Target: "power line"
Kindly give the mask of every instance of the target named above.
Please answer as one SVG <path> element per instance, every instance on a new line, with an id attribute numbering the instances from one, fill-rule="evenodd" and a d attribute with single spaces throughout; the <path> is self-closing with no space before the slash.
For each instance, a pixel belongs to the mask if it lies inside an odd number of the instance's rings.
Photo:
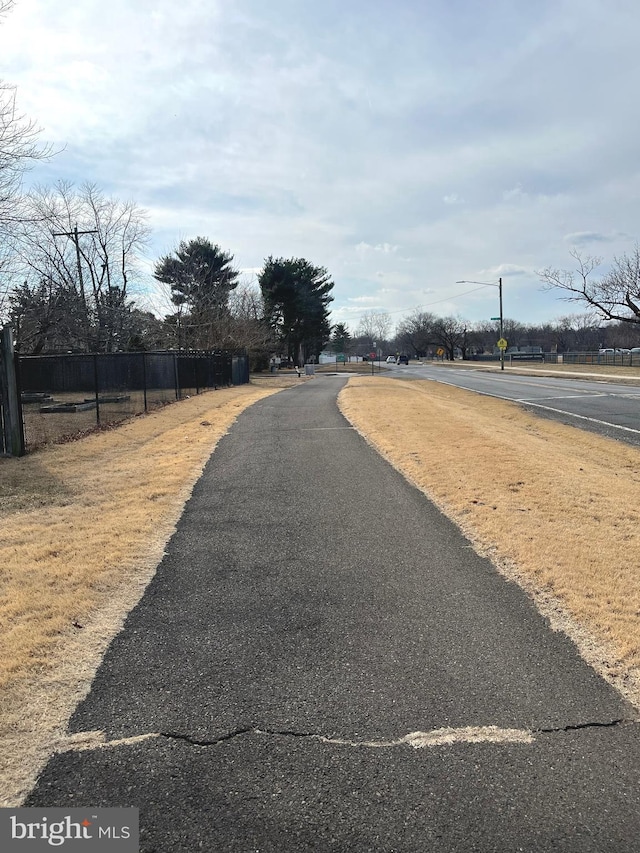
<path id="1" fill-rule="evenodd" d="M 431 307 L 431 306 L 455 300 L 483 289 L 483 287 L 477 287 L 471 290 L 432 302 L 418 305 L 411 308 L 402 309 L 398 309 L 394 311 L 384 311 L 372 312 L 368 315 L 366 311 L 362 315 L 347 317 L 344 322 L 361 320 L 365 315 L 373 317 L 387 315 L 407 313 Z"/>

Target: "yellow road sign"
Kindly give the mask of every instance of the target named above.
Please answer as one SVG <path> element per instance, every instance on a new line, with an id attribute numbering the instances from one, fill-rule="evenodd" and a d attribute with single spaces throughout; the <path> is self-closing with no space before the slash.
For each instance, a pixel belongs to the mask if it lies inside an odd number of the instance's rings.
<path id="1" fill-rule="evenodd" d="M 498 348 L 502 350 L 506 349 L 508 345 L 507 340 L 503 338 L 500 338 L 497 343 Z"/>

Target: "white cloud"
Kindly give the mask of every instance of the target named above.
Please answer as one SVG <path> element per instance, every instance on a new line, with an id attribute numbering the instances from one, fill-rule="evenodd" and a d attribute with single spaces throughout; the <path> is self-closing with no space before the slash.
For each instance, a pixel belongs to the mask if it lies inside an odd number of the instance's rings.
<path id="1" fill-rule="evenodd" d="M 465 4 L 465 14 L 449 2 L 346 3 L 296 4 L 286 0 L 182 1 L 179 10 L 168 0 L 111 0 L 107 8 L 96 0 L 64 5 L 48 0 L 20 0 L 0 27 L 4 77 L 18 85 L 19 106 L 44 127 L 44 137 L 67 148 L 49 163 L 35 168 L 28 181 L 89 180 L 148 209 L 154 236 L 150 254 L 166 253 L 180 239 L 202 234 L 223 245 L 243 269 L 259 270 L 266 256 L 301 256 L 328 268 L 336 284 L 334 314 L 374 291 L 378 307 L 400 316 L 429 297 L 434 311 L 484 319 L 492 292 L 451 300 L 456 279 L 505 277 L 509 282 L 505 312 L 522 321 L 553 318 L 560 309 L 552 293 L 540 294 L 532 269 L 566 265 L 569 245 L 599 244 L 617 256 L 634 245 L 640 187 L 636 145 L 640 132 L 640 117 L 632 108 L 640 63 L 636 49 L 637 11 L 632 4 L 617 4 L 615 15 L 601 2 Z"/>
<path id="2" fill-rule="evenodd" d="M 507 202 L 514 202 L 526 200 L 528 197 L 526 193 L 522 189 L 521 185 L 519 184 L 514 187 L 508 190 L 503 191 L 502 196 L 503 200 Z"/>
<path id="3" fill-rule="evenodd" d="M 390 244 L 386 242 L 376 245 L 372 245 L 365 242 L 359 242 L 354 249 L 360 254 L 364 254 L 370 252 L 376 252 L 386 254 L 392 254 L 398 252 L 399 246 Z"/>
<path id="4" fill-rule="evenodd" d="M 505 263 L 493 268 L 482 270 L 477 274 L 481 278 L 489 278 L 489 280 L 496 280 L 500 277 L 513 276 L 531 275 L 533 271 L 532 269 L 514 264 Z"/>

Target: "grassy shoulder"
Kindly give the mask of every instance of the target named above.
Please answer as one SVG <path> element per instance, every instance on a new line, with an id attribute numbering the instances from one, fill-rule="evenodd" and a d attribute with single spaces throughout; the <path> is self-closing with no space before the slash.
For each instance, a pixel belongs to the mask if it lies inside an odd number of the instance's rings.
<path id="1" fill-rule="evenodd" d="M 513 404 L 436 383 L 353 378 L 340 395 L 340 407 L 348 419 L 389 461 L 455 520 L 480 551 L 489 556 L 507 575 L 528 589 L 551 622 L 573 636 L 585 658 L 635 702 L 640 705 L 640 567 L 637 556 L 640 544 L 637 507 L 640 502 L 640 450 L 574 428 L 535 418 Z"/>
<path id="2" fill-rule="evenodd" d="M 78 701 L 85 695 L 105 649 L 150 580 L 189 495 L 214 447 L 243 409 L 289 383 L 275 381 L 263 386 L 254 384 L 202 394 L 73 443 L 55 446 L 19 459 L 0 458 L 0 646 L 0 805 L 16 805 L 59 739 L 63 739 L 67 719 Z"/>

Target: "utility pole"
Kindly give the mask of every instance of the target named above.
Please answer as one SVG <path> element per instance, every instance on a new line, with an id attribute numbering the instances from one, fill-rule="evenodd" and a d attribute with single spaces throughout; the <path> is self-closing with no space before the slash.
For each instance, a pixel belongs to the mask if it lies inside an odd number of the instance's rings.
<path id="1" fill-rule="evenodd" d="M 83 311 L 83 325 L 85 326 L 84 333 L 86 337 L 86 345 L 89 346 L 89 320 L 81 262 L 81 256 L 79 242 L 79 236 L 86 234 L 97 234 L 98 230 L 91 230 L 79 231 L 77 223 L 71 232 L 53 232 L 53 237 L 64 236 L 71 239 L 74 243 L 75 247 L 81 300 Z"/>
<path id="2" fill-rule="evenodd" d="M 79 235 L 92 234 L 97 234 L 98 230 L 91 230 L 79 231 L 77 223 L 71 232 L 53 232 L 53 237 L 61 236 L 65 236 L 73 240 L 75 246 L 80 289 L 82 303 L 86 314 L 86 300 L 83 277 L 81 265 L 81 259 L 79 243 Z"/>

